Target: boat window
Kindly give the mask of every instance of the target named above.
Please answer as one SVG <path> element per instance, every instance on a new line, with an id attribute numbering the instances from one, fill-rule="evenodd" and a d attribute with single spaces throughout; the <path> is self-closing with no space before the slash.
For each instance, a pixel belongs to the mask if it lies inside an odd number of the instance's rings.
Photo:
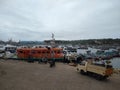
<path id="1" fill-rule="evenodd" d="M 63 54 L 67 54 L 67 52 L 65 51 L 63 51 Z"/>
<path id="2" fill-rule="evenodd" d="M 53 52 L 56 53 L 56 51 Z"/>
<path id="3" fill-rule="evenodd" d="M 39 50 L 38 53 L 41 53 Z"/>
<path id="4" fill-rule="evenodd" d="M 34 54 L 37 52 L 33 51 L 30 53 Z"/>
<path id="5" fill-rule="evenodd" d="M 60 54 L 60 50 L 59 49 L 57 53 Z"/>
<path id="6" fill-rule="evenodd" d="M 51 53 L 55 53 L 55 51 L 51 51 L 50 53 L 53 54 Z"/>
<path id="7" fill-rule="evenodd" d="M 5 53 L 5 51 L 0 51 L 0 53 Z"/>
<path id="8" fill-rule="evenodd" d="M 29 51 L 26 51 L 26 53 L 29 53 Z"/>
<path id="9" fill-rule="evenodd" d="M 44 54 L 45 52 L 46 51 L 41 52 Z"/>
<path id="10" fill-rule="evenodd" d="M 23 53 L 23 51 L 19 51 L 19 53 Z"/>
<path id="11" fill-rule="evenodd" d="M 50 53 L 48 50 L 47 53 Z"/>

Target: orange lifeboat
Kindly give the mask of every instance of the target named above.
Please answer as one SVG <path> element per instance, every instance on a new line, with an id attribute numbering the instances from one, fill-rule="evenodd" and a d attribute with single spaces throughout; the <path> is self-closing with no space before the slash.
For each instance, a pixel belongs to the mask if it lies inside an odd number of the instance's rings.
<path id="1" fill-rule="evenodd" d="M 63 53 L 63 49 L 61 48 L 18 48 L 17 51 L 17 57 L 20 59 L 27 59 L 31 58 L 37 60 L 39 60 L 43 58 L 49 59 L 53 59 L 54 58 L 56 60 L 62 60 L 64 57 Z"/>

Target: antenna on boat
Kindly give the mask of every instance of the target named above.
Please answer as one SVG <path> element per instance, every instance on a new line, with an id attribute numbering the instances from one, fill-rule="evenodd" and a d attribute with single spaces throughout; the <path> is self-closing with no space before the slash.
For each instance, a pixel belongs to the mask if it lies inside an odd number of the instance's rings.
<path id="1" fill-rule="evenodd" d="M 52 34 L 52 38 L 51 42 L 50 42 L 52 47 L 55 47 L 55 40 L 53 32 Z"/>
<path id="2" fill-rule="evenodd" d="M 52 32 L 52 41 L 54 38 L 54 34 Z"/>

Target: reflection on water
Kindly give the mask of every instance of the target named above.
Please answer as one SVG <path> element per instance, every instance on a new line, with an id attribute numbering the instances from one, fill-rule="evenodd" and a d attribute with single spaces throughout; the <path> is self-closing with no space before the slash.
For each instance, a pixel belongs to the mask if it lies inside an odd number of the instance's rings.
<path id="1" fill-rule="evenodd" d="M 115 68 L 120 68 L 120 58 L 115 58 L 111 59 L 111 61 L 114 69 Z"/>

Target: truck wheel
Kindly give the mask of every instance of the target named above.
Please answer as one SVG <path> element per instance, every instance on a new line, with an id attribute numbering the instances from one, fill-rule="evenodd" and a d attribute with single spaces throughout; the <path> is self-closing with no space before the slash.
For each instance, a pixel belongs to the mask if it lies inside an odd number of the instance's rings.
<path id="1" fill-rule="evenodd" d="M 83 75 L 85 75 L 85 72 L 82 70 L 79 72 Z"/>
<path id="2" fill-rule="evenodd" d="M 87 70 L 87 75 L 89 76 L 93 76 L 93 73 L 92 72 L 88 72 Z"/>
<path id="3" fill-rule="evenodd" d="M 75 69 L 78 71 L 79 71 L 79 68 Z"/>
<path id="4" fill-rule="evenodd" d="M 102 80 L 106 80 L 108 77 L 109 76 L 103 76 Z"/>
<path id="5" fill-rule="evenodd" d="M 96 79 L 99 80 L 103 80 L 105 78 L 101 75 L 96 75 Z"/>

